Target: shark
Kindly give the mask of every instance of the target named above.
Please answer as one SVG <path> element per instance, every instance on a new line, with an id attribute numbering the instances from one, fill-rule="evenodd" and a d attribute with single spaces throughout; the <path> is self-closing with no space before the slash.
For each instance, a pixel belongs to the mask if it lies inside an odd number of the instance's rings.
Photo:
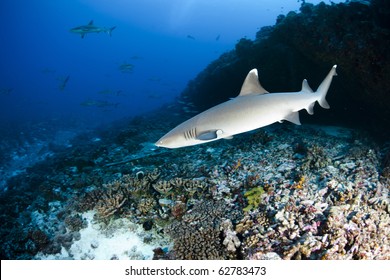
<path id="1" fill-rule="evenodd" d="M 98 27 L 93 24 L 93 20 L 92 20 L 86 25 L 79 26 L 71 29 L 70 28 L 70 32 L 78 34 L 80 34 L 82 39 L 83 38 L 84 38 L 86 34 L 91 33 L 99 33 L 103 32 L 109 34 L 111 37 L 112 32 L 116 27 L 117 26 L 110 27 L 112 28 Z"/>
<path id="2" fill-rule="evenodd" d="M 68 75 L 64 78 L 60 78 L 61 84 L 60 82 L 59 88 L 62 92 L 65 88 L 70 78 L 70 75 Z"/>
<path id="3" fill-rule="evenodd" d="M 103 100 L 87 100 L 79 104 L 82 106 L 89 107 L 95 106 L 96 107 L 103 108 L 112 106 L 116 108 L 118 107 L 119 103 L 111 103 L 107 101 Z"/>
<path id="4" fill-rule="evenodd" d="M 329 109 L 330 107 L 326 99 L 327 93 L 332 81 L 333 77 L 337 75 L 336 71 L 337 65 L 334 65 L 314 93 L 310 87 L 306 79 L 303 80 L 301 92 L 292 92 L 270 93 L 263 88 L 259 81 L 257 68 L 253 69 L 247 74 L 238 96 L 198 114 L 186 121 L 180 124 L 166 134 L 155 143 L 156 146 L 173 149 L 201 144 L 222 139 L 231 139 L 234 135 L 250 131 L 278 122 L 288 121 L 300 126 L 299 111 L 305 109 L 311 115 L 314 113 L 313 108 L 317 101 L 322 108 Z"/>

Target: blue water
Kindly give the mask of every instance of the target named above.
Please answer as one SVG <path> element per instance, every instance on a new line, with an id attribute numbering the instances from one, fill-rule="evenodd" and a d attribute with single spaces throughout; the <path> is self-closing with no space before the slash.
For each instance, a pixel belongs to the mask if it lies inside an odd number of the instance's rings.
<path id="1" fill-rule="evenodd" d="M 124 218 L 149 233 L 141 238 L 146 244 L 154 240 L 154 232 L 171 238 L 177 247 L 167 247 L 165 239 L 158 243 L 153 256 L 159 259 L 183 258 L 180 247 L 197 252 L 203 241 L 211 255 L 217 248 L 225 258 L 260 259 L 265 251 L 287 259 L 388 258 L 389 246 L 376 247 L 389 235 L 379 218 L 389 213 L 390 147 L 388 140 L 389 106 L 371 108 L 374 103 L 386 104 L 390 100 L 381 94 L 386 86 L 387 53 L 380 40 L 387 35 L 386 10 L 379 12 L 385 0 L 376 0 L 376 9 L 367 9 L 368 1 L 346 0 L 347 5 L 327 6 L 300 5 L 306 2 L 317 4 L 317 0 L 1 0 L 0 6 L 0 258 L 5 259 L 116 259 L 123 256 L 140 259 L 147 255 L 126 247 L 106 252 L 103 242 L 81 237 L 81 230 L 101 222 L 115 221 Z M 208 144 L 174 150 L 155 147 L 154 143 L 176 125 L 212 104 L 236 95 L 246 73 L 254 67 L 259 68 L 260 81 L 272 93 L 274 88 L 298 89 L 303 78 L 308 78 L 311 86 L 317 86 L 335 63 L 339 74 L 332 83 L 328 100 L 332 109 L 315 108 L 316 125 L 309 125 L 302 111 L 302 127 L 285 123 Z M 81 36 L 70 31 L 91 21 L 97 28 L 112 29 L 112 34 L 94 33 Z M 340 127 L 352 123 L 363 128 L 370 126 L 388 142 L 380 145 L 361 130 Z M 187 244 L 179 240 L 181 236 L 191 236 L 194 229 L 203 233 Z M 225 240 L 236 237 L 232 248 L 225 257 Z M 81 240 L 86 247 L 75 251 L 69 247 Z M 294 226 L 286 227 L 287 219 L 296 219 Z M 118 244 L 118 235 L 108 238 Z M 136 227 L 125 226 L 126 234 Z M 222 221 L 232 223 L 221 228 Z M 327 4 L 343 2 L 326 0 Z M 107 254 L 102 257 L 95 248 Z M 337 207 L 342 212 L 335 217 Z M 362 240 L 371 246 L 361 246 Z"/>
<path id="2" fill-rule="evenodd" d="M 262 26 L 274 24 L 278 14 L 285 14 L 291 10 L 298 10 L 301 3 L 295 0 L 283 1 L 196 1 L 192 0 L 136 1 L 115 0 L 111 1 L 82 0 L 36 0 L 32 1 L 18 0 L 3 0 L 0 5 L 0 35 L 2 39 L 0 57 L 0 126 L 2 130 L 20 125 L 52 120 L 59 122 L 70 122 L 74 125 L 94 126 L 122 118 L 143 114 L 175 99 L 185 87 L 188 81 L 224 52 L 234 48 L 235 43 L 242 37 L 254 38 L 256 31 Z M 82 39 L 79 35 L 68 32 L 71 28 L 87 24 L 92 19 L 97 27 L 116 27 L 111 36 L 103 33 L 88 34 Z M 92 101 L 108 103 L 105 107 L 89 106 L 80 106 L 81 102 Z M 122 73 L 118 67 L 123 63 L 133 64 L 134 68 L 130 73 Z M 62 91 L 61 85 L 68 75 L 69 79 Z M 105 92 L 110 94 L 99 94 Z"/>

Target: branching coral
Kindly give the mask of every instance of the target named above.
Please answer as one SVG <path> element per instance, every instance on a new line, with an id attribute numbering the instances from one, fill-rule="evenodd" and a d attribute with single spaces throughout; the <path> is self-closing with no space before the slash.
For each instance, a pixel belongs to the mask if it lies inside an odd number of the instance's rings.
<path id="1" fill-rule="evenodd" d="M 119 192 L 108 191 L 104 196 L 97 204 L 95 208 L 97 212 L 97 216 L 101 219 L 105 219 L 110 217 L 120 210 L 120 208 L 124 205 L 127 200 L 123 193 Z"/>
<path id="2" fill-rule="evenodd" d="M 144 198 L 140 200 L 137 206 L 137 208 L 140 212 L 142 214 L 146 214 L 150 213 L 155 206 L 156 205 L 156 201 L 152 198 Z"/>
<path id="3" fill-rule="evenodd" d="M 159 181 L 155 184 L 153 184 L 153 188 L 159 193 L 164 196 L 168 195 L 170 191 L 171 191 L 174 186 L 168 181 L 160 180 L 162 181 Z"/>

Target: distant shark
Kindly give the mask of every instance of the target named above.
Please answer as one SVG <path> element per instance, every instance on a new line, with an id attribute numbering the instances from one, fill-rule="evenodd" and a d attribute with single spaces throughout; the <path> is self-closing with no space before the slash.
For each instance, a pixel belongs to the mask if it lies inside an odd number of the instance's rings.
<path id="1" fill-rule="evenodd" d="M 118 107 L 119 103 L 111 103 L 107 101 L 103 100 L 88 100 L 81 103 L 80 104 L 81 106 L 90 107 L 94 106 L 96 107 L 103 108 L 108 107 L 112 107 L 112 106 L 116 108 Z"/>
<path id="2" fill-rule="evenodd" d="M 64 78 L 59 79 L 61 80 L 61 82 L 59 86 L 59 88 L 62 92 L 64 90 L 70 78 L 70 75 L 68 75 Z"/>
<path id="3" fill-rule="evenodd" d="M 230 139 L 234 135 L 252 130 L 269 125 L 276 122 L 286 120 L 298 125 L 300 125 L 299 115 L 298 111 L 305 109 L 310 114 L 314 114 L 313 109 L 315 102 L 319 102 L 320 106 L 326 109 L 330 108 L 325 98 L 333 78 L 336 74 L 336 65 L 334 65 L 315 93 L 310 87 L 306 79 L 303 80 L 301 91 L 297 92 L 273 93 L 269 93 L 259 84 L 257 69 L 252 69 L 248 74 L 242 86 L 240 93 L 237 97 L 209 109 L 182 123 L 168 133 L 155 143 L 156 146 L 168 148 L 177 148 L 201 144 L 221 139 Z"/>
<path id="4" fill-rule="evenodd" d="M 117 27 L 115 26 L 110 28 L 98 27 L 93 25 L 93 20 L 92 20 L 87 24 L 89 25 L 84 25 L 80 26 L 70 29 L 70 32 L 78 34 L 80 34 L 82 39 L 83 38 L 84 38 L 86 34 L 91 33 L 99 33 L 103 32 L 109 34 L 111 37 L 112 31 Z"/>

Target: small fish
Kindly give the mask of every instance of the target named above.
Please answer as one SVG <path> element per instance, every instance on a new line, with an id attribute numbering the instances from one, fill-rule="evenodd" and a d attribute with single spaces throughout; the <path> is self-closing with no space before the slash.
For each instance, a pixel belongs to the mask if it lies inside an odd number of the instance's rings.
<path id="1" fill-rule="evenodd" d="M 51 74 L 56 72 L 56 70 L 48 68 L 45 68 L 40 71 L 44 74 Z"/>
<path id="2" fill-rule="evenodd" d="M 114 92 L 112 90 L 106 89 L 107 90 L 102 90 L 98 92 L 98 94 L 105 95 L 110 95 Z"/>
<path id="3" fill-rule="evenodd" d="M 98 92 L 98 94 L 105 95 L 121 96 L 125 96 L 122 92 L 122 90 L 112 91 L 114 90 L 104 89 L 106 90 L 102 90 Z"/>
<path id="4" fill-rule="evenodd" d="M 196 38 L 191 35 L 187 35 L 187 37 L 188 39 L 195 40 L 195 39 Z"/>
<path id="5" fill-rule="evenodd" d="M 156 76 L 151 76 L 153 77 L 149 77 L 147 80 L 151 82 L 158 82 L 162 79 L 161 78 Z"/>
<path id="6" fill-rule="evenodd" d="M 219 35 L 214 39 L 217 41 L 219 41 L 220 37 L 220 35 Z"/>
<path id="7" fill-rule="evenodd" d="M 203 112 L 184 122 L 173 129 L 156 142 L 156 146 L 168 148 L 176 148 L 190 146 L 209 142 L 221 139 L 231 139 L 233 135 L 246 132 L 278 122 L 285 120 L 300 125 L 299 114 L 299 110 L 306 109 L 309 114 L 313 114 L 313 107 L 317 101 L 322 108 L 326 109 L 330 108 L 325 98 L 333 78 L 336 74 L 336 65 L 334 65 L 315 93 L 309 86 L 307 80 L 303 80 L 301 91 L 297 92 L 269 93 L 259 84 L 257 69 L 252 69 L 248 74 L 242 86 L 240 93 L 237 97 L 213 107 Z"/>
<path id="8" fill-rule="evenodd" d="M 94 25 L 93 24 L 93 20 L 92 20 L 87 24 L 89 25 L 84 25 L 80 26 L 70 29 L 70 32 L 73 33 L 80 34 L 82 39 L 83 38 L 84 38 L 86 34 L 91 33 L 99 33 L 103 32 L 109 34 L 110 36 L 112 35 L 112 31 L 117 27 L 115 26 L 114 26 L 110 28 L 98 27 Z"/>
<path id="9" fill-rule="evenodd" d="M 128 73 L 133 71 L 134 67 L 134 65 L 133 64 L 125 63 L 127 62 L 123 63 L 119 66 L 119 70 L 123 73 Z"/>
<path id="10" fill-rule="evenodd" d="M 111 103 L 107 101 L 101 100 L 87 100 L 79 104 L 82 106 L 89 107 L 97 107 L 101 108 L 112 107 L 118 107 L 119 103 Z"/>
<path id="11" fill-rule="evenodd" d="M 62 92 L 64 90 L 70 78 L 69 74 L 68 77 L 67 75 L 64 79 L 60 79 L 61 81 L 60 86 L 59 84 L 59 88 Z"/>
<path id="12" fill-rule="evenodd" d="M 155 99 L 160 99 L 164 96 L 163 95 L 159 94 L 150 94 L 149 93 L 148 98 Z"/>

